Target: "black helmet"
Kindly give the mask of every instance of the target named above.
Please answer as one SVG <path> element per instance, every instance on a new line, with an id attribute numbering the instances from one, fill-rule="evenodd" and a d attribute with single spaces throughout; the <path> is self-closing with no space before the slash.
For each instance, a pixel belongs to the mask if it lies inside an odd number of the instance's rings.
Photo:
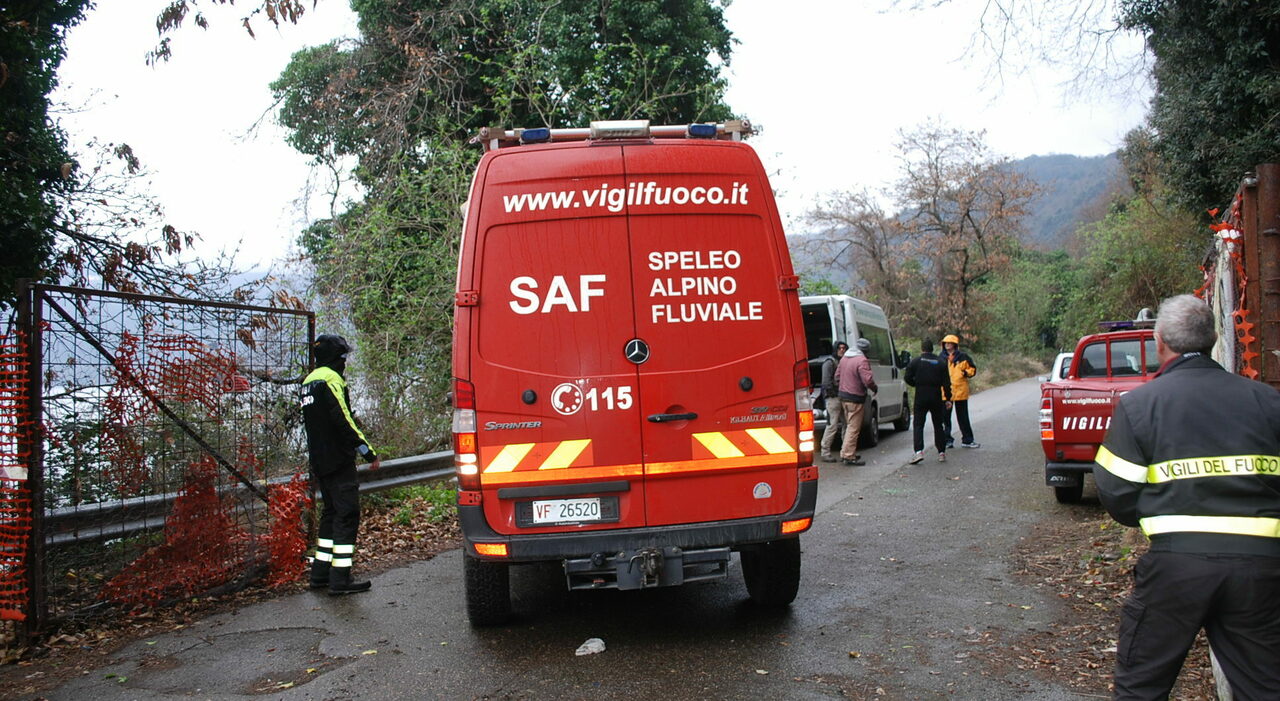
<path id="1" fill-rule="evenodd" d="M 345 359 L 351 348 L 347 341 L 342 336 L 331 334 L 322 334 L 316 338 L 313 344 L 313 349 L 316 360 L 319 365 L 327 365 L 338 359 Z"/>

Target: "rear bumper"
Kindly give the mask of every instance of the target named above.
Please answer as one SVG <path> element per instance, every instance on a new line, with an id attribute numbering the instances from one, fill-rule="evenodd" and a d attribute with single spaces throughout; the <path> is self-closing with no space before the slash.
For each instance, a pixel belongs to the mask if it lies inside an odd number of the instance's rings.
<path id="1" fill-rule="evenodd" d="M 1068 462 L 1046 461 L 1045 466 L 1045 473 L 1046 485 L 1056 487 L 1073 487 L 1081 484 L 1085 474 L 1090 474 L 1095 463 L 1091 461 L 1087 462 Z"/>
<path id="2" fill-rule="evenodd" d="M 651 548 L 677 547 L 685 550 L 724 547 L 730 548 L 775 540 L 781 537 L 782 522 L 812 517 L 816 509 L 817 480 L 800 481 L 797 497 L 790 510 L 782 514 L 763 517 L 667 526 L 568 533 L 544 533 L 525 535 L 501 535 L 492 530 L 485 519 L 482 506 L 458 506 L 459 520 L 466 544 L 467 556 L 477 557 L 473 543 L 507 543 L 509 556 L 502 558 L 483 558 L 511 562 L 530 562 L 589 557 L 596 553 L 613 553 Z"/>

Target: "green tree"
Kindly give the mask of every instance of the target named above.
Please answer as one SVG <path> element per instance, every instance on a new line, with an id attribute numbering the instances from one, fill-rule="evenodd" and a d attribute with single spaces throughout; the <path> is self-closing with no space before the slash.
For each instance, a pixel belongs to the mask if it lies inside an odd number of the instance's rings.
<path id="1" fill-rule="evenodd" d="M 1133 319 L 1142 307 L 1156 308 L 1161 300 L 1173 295 L 1193 292 L 1201 282 L 1199 264 L 1205 253 L 1208 239 L 1196 216 L 1170 205 L 1160 198 L 1138 196 L 1126 202 L 1118 202 L 1103 220 L 1084 227 L 1079 232 L 1083 245 L 1083 268 L 1081 278 L 1070 299 L 1063 321 L 1064 337 L 1071 338 L 1097 331 L 1097 322 L 1110 319 Z"/>
<path id="2" fill-rule="evenodd" d="M 1203 0 L 1124 0 L 1121 4 L 1121 19 L 1125 27 L 1142 31 L 1155 58 L 1153 71 L 1157 87 L 1149 118 L 1174 203 L 1196 212 L 1227 204 L 1243 175 L 1259 163 L 1280 160 L 1280 5 L 1270 2 Z"/>
<path id="3" fill-rule="evenodd" d="M 1010 267 L 984 287 L 987 299 L 986 319 L 978 334 L 985 342 L 982 347 L 989 352 L 1007 352 L 1035 356 L 1047 356 L 1046 349 L 1058 350 L 1073 347 L 1077 336 L 1060 333 L 1064 318 L 1075 300 L 1079 276 L 1079 266 L 1066 251 L 1043 252 L 1021 247 L 1014 252 Z"/>
<path id="4" fill-rule="evenodd" d="M 65 32 L 80 22 L 90 4 L 89 0 L 21 0 L 0 5 L 0 245 L 6 253 L 0 261 L 0 303 L 13 303 L 18 277 L 46 278 L 55 245 L 54 226 L 59 210 L 55 195 L 71 189 L 74 165 L 62 132 L 50 117 L 48 96 L 57 85 L 56 72 L 65 55 Z"/>
<path id="5" fill-rule="evenodd" d="M 722 101 L 725 85 L 716 62 L 728 63 L 732 39 L 723 22 L 723 5 L 707 0 L 670 0 L 623 3 L 569 0 L 549 4 L 530 0 L 354 0 L 361 37 L 299 51 L 272 88 L 279 102 L 279 119 L 290 131 L 290 143 L 339 178 L 355 178 L 365 197 L 306 230 L 299 240 L 316 265 L 316 289 L 333 324 L 350 323 L 358 340 L 365 385 L 376 393 L 375 419 L 381 435 L 396 436 L 398 452 L 440 448 L 448 434 L 442 402 L 449 380 L 452 291 L 463 200 L 481 148 L 467 143 L 483 126 L 582 126 L 596 118 L 645 118 L 662 123 L 720 120 L 732 114 Z"/>

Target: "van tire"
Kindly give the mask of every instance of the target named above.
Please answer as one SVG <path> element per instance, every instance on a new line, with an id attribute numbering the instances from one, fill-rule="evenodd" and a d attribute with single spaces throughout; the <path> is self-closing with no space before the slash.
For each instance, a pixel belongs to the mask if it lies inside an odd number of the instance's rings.
<path id="1" fill-rule="evenodd" d="M 1081 501 L 1083 493 L 1083 479 L 1081 479 L 1081 483 L 1071 486 L 1054 487 L 1055 498 L 1058 503 L 1069 504 L 1077 503 Z"/>
<path id="2" fill-rule="evenodd" d="M 907 431 L 910 427 L 911 417 L 907 395 L 903 394 L 900 416 L 893 421 L 893 429 L 898 432 Z"/>
<path id="3" fill-rule="evenodd" d="M 879 442 L 879 428 L 878 405 L 874 402 L 867 406 L 865 413 L 871 419 L 865 423 L 859 436 L 859 447 L 864 447 L 868 448 L 875 447 Z"/>
<path id="4" fill-rule="evenodd" d="M 759 606 L 777 608 L 788 606 L 797 596 L 800 578 L 801 552 L 799 537 L 764 543 L 743 549 L 740 554 L 743 576 L 751 601 Z"/>
<path id="5" fill-rule="evenodd" d="M 506 622 L 511 612 L 509 577 L 508 564 L 485 561 L 464 555 L 464 584 L 467 614 L 471 625 L 479 627 L 499 625 Z"/>

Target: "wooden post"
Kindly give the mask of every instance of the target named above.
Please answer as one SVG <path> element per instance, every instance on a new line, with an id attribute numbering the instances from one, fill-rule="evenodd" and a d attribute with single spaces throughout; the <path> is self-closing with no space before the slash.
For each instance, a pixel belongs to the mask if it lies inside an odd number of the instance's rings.
<path id="1" fill-rule="evenodd" d="M 1255 333 L 1259 340 L 1258 368 L 1261 374 L 1260 380 L 1280 390 L 1280 162 L 1257 165 L 1258 184 L 1257 189 L 1257 236 L 1247 242 L 1249 260 L 1255 261 L 1250 272 L 1250 288 L 1256 288 L 1257 306 L 1250 307 L 1257 312 L 1250 318 L 1257 326 Z"/>

